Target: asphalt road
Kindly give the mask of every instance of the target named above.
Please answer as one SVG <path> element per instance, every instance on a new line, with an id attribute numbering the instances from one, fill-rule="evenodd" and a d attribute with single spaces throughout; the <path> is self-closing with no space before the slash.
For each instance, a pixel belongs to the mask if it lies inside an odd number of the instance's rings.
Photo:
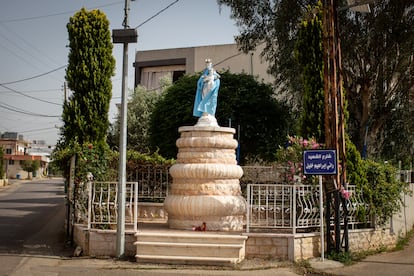
<path id="1" fill-rule="evenodd" d="M 12 271 L 25 255 L 38 256 L 63 256 L 66 254 L 71 254 L 72 250 L 65 248 L 65 217 L 66 209 L 63 179 L 45 179 L 45 180 L 27 181 L 19 181 L 15 180 L 13 184 L 6 188 L 2 188 L 0 192 L 0 275 L 8 275 L 6 271 Z"/>

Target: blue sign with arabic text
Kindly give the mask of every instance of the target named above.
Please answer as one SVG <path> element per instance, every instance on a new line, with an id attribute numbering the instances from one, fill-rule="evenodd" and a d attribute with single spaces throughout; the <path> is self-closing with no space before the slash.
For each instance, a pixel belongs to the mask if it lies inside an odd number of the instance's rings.
<path id="1" fill-rule="evenodd" d="M 303 166 L 304 170 L 304 174 L 315 175 L 330 175 L 337 174 L 336 150 L 305 150 L 303 155 L 304 159 L 304 163 Z"/>

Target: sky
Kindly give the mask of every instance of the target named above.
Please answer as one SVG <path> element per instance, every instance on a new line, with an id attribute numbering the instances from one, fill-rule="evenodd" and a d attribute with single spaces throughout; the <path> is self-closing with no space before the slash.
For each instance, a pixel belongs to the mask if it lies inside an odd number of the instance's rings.
<path id="1" fill-rule="evenodd" d="M 55 145 L 59 137 L 59 129 L 62 125 L 61 117 L 64 94 L 65 70 L 68 60 L 68 35 L 66 27 L 70 17 L 83 7 L 89 10 L 98 8 L 105 13 L 110 23 L 110 29 L 121 29 L 124 15 L 125 0 L 95 0 L 91 1 L 71 0 L 1 0 L 0 5 L 0 132 L 17 132 L 23 135 L 25 140 L 45 140 L 48 145 Z M 134 28 L 138 27 L 138 42 L 128 45 L 128 90 L 133 91 L 134 75 L 133 63 L 136 51 L 187 47 L 234 43 L 234 37 L 239 33 L 234 21 L 230 17 L 230 10 L 224 6 L 220 8 L 215 0 L 136 0 L 130 2 L 129 19 L 129 27 Z M 116 104 L 121 104 L 123 48 L 122 44 L 114 44 L 113 54 L 116 60 L 116 68 L 115 75 L 112 79 L 113 88 L 110 106 L 109 118 L 112 123 L 117 113 Z"/>

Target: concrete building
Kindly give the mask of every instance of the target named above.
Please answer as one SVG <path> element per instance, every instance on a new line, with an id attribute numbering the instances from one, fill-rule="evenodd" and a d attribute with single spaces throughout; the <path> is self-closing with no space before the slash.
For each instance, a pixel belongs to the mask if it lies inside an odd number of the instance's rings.
<path id="1" fill-rule="evenodd" d="M 227 44 L 223 45 L 217 45 L 194 47 L 141 51 L 137 51 L 134 64 L 135 70 L 135 87 L 140 84 L 148 89 L 156 89 L 160 87 L 160 78 L 168 76 L 174 81 L 184 74 L 192 74 L 200 72 L 205 68 L 205 59 L 211 59 L 214 67 L 217 72 L 228 70 L 233 73 L 242 73 L 251 74 L 258 77 L 258 80 L 267 83 L 273 83 L 274 78 L 267 73 L 268 63 L 263 61 L 260 57 L 261 47 L 256 50 L 246 54 L 238 50 L 237 44 Z"/>
<path id="2" fill-rule="evenodd" d="M 40 164 L 40 168 L 35 172 L 30 175 L 34 177 L 40 176 L 47 172 L 48 165 L 50 161 L 50 156 L 51 150 L 48 154 L 47 151 L 39 152 L 36 142 L 29 141 L 24 139 L 23 136 L 15 132 L 4 132 L 0 137 L 0 147 L 2 147 L 4 152 L 3 159 L 3 169 L 5 173 L 5 178 L 11 179 L 18 178 L 23 178 L 27 177 L 27 172 L 24 171 L 21 166 L 22 162 L 26 160 L 39 160 Z M 38 149 L 34 151 L 33 149 Z M 34 146 L 32 149 L 32 145 Z"/>

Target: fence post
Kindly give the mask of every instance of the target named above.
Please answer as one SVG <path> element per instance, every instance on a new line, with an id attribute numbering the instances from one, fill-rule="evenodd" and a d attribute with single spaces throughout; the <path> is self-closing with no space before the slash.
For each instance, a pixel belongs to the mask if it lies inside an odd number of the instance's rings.
<path id="1" fill-rule="evenodd" d="M 321 260 L 324 261 L 324 233 L 323 218 L 324 220 L 323 213 L 323 192 L 322 175 L 320 175 L 318 176 L 319 180 L 319 196 L 320 220 L 320 231 L 321 249 Z"/>
<path id="2" fill-rule="evenodd" d="M 137 232 L 138 216 L 138 182 L 134 182 L 134 232 Z"/>
<path id="3" fill-rule="evenodd" d="M 87 229 L 89 230 L 91 229 L 91 225 L 92 207 L 92 180 L 90 180 L 87 182 L 88 200 L 88 210 Z"/>
<path id="4" fill-rule="evenodd" d="M 251 190 L 251 184 L 248 184 L 247 187 L 247 205 L 246 224 L 246 232 L 249 233 L 250 227 L 250 217 L 251 201 L 251 196 L 250 198 L 251 193 L 250 188 Z"/>
<path id="5" fill-rule="evenodd" d="M 293 197 L 291 204 L 291 208 L 292 212 L 291 211 L 292 220 L 293 228 L 292 226 L 292 231 L 295 236 L 296 232 L 296 189 L 295 184 L 291 185 L 291 186 Z"/>
<path id="6" fill-rule="evenodd" d="M 67 237 L 69 237 L 71 245 L 73 242 L 73 229 L 75 221 L 75 199 L 74 195 L 75 189 L 74 179 L 75 175 L 76 155 L 73 155 L 70 160 L 70 164 L 69 179 L 67 185 L 68 185 L 67 190 Z"/>

